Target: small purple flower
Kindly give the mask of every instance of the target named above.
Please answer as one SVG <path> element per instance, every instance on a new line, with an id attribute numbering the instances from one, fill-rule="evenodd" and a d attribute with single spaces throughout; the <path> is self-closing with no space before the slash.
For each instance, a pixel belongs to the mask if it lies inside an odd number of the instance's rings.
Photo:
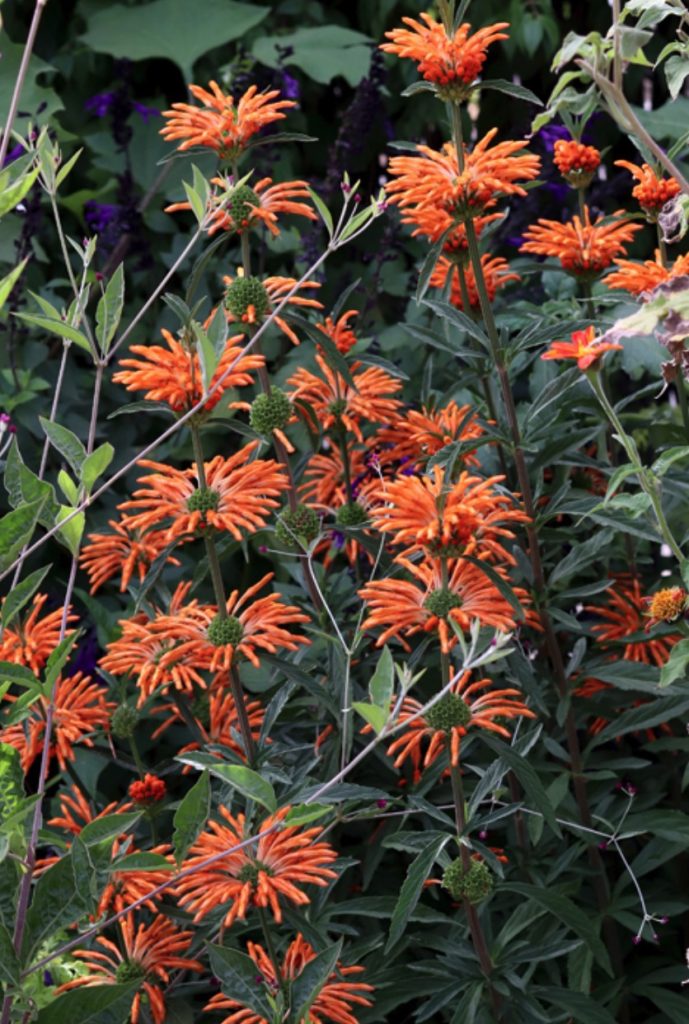
<path id="1" fill-rule="evenodd" d="M 149 120 L 154 117 L 161 116 L 161 112 L 156 108 L 147 106 L 137 101 L 132 101 L 132 107 L 141 117 L 145 124 L 148 124 Z"/>
<path id="2" fill-rule="evenodd" d="M 13 148 L 9 150 L 5 158 L 3 163 L 3 167 L 21 157 L 24 152 L 24 147 L 20 144 L 16 144 Z"/>
<path id="3" fill-rule="evenodd" d="M 641 935 L 637 935 L 633 937 L 632 942 L 635 946 L 638 946 L 641 942 Z"/>
<path id="4" fill-rule="evenodd" d="M 483 841 L 484 841 L 488 838 L 488 834 L 487 830 L 484 829 L 479 832 L 479 838 Z"/>
<path id="5" fill-rule="evenodd" d="M 300 85 L 297 79 L 295 78 L 287 72 L 283 70 L 282 73 L 282 84 L 281 91 L 283 96 L 288 99 L 294 100 L 298 100 L 300 96 Z"/>
<path id="6" fill-rule="evenodd" d="M 101 118 L 108 115 L 116 99 L 116 94 L 113 92 L 102 92 L 91 97 L 84 103 L 84 108 L 94 116 Z"/>
<path id="7" fill-rule="evenodd" d="M 658 923 L 662 925 L 666 925 L 669 921 L 669 917 L 667 916 L 662 916 L 662 917 L 658 919 Z"/>
<path id="8" fill-rule="evenodd" d="M 385 798 L 380 798 L 376 800 L 376 805 L 379 809 L 383 809 L 387 807 L 388 802 Z"/>
<path id="9" fill-rule="evenodd" d="M 100 203 L 95 200 L 88 200 L 84 205 L 84 214 L 86 222 L 90 230 L 97 234 L 103 234 L 107 229 L 118 217 L 120 210 L 119 206 L 115 204 L 110 204 Z"/>
<path id="10" fill-rule="evenodd" d="M 336 530 L 332 530 L 331 533 L 332 541 L 334 546 L 337 550 L 341 550 L 344 548 L 346 539 L 345 534 L 340 531 Z"/>
<path id="11" fill-rule="evenodd" d="M 552 122 L 539 130 L 536 134 L 536 138 L 541 141 L 544 147 L 549 152 L 553 152 L 556 141 L 563 140 L 568 140 L 570 136 L 569 132 L 564 125 Z"/>
<path id="12" fill-rule="evenodd" d="M 43 981 L 44 985 L 49 986 L 54 985 L 54 980 L 52 974 L 48 969 L 43 972 Z"/>

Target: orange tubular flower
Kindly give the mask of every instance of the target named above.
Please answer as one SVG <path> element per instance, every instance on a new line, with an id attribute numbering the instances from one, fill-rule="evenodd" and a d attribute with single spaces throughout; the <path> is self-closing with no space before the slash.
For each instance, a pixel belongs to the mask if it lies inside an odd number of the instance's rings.
<path id="1" fill-rule="evenodd" d="M 394 578 L 371 581 L 360 590 L 359 594 L 369 606 L 369 615 L 363 624 L 362 629 L 384 628 L 375 645 L 382 646 L 394 635 L 409 649 L 403 638 L 423 632 L 438 632 L 442 652 L 448 653 L 457 641 L 450 622 L 455 622 L 464 632 L 469 629 L 473 620 L 477 619 L 483 624 L 508 633 L 516 628 L 514 609 L 480 568 L 461 559 L 453 560 L 448 564 L 449 578 L 445 584 L 440 561 L 431 561 L 415 564 L 401 556 L 396 561 L 408 571 L 413 581 Z M 512 588 L 526 610 L 528 597 L 521 588 Z"/>
<path id="2" fill-rule="evenodd" d="M 330 1021 L 334 1024 L 358 1024 L 351 1011 L 352 1004 L 368 1007 L 373 1004 L 363 994 L 373 992 L 373 986 L 365 983 L 342 980 L 365 970 L 360 966 L 344 966 L 338 962 L 335 972 L 331 973 L 309 1009 L 309 1019 L 317 1024 Z M 316 952 L 299 933 L 287 948 L 280 969 L 281 978 L 290 983 L 295 981 L 302 973 L 307 964 L 316 958 Z M 269 1024 L 265 1019 L 237 1000 L 218 992 L 203 1009 L 206 1011 L 233 1011 L 220 1024 Z M 278 984 L 273 963 L 263 947 L 249 941 L 247 948 L 249 955 L 256 966 L 258 982 L 263 984 L 270 993 L 278 989 Z"/>
<path id="3" fill-rule="evenodd" d="M 583 223 L 577 214 L 570 221 L 563 223 L 556 221 L 541 219 L 524 233 L 527 242 L 521 246 L 520 251 L 559 259 L 563 268 L 575 276 L 590 280 L 596 277 L 611 264 L 616 256 L 626 253 L 625 244 L 631 241 L 635 233 L 642 229 L 643 225 L 626 220 L 603 223 L 602 216 L 592 223 L 588 207 L 585 207 L 585 219 Z M 623 211 L 615 211 L 614 217 L 623 217 Z"/>
<path id="4" fill-rule="evenodd" d="M 577 141 L 560 139 L 554 143 L 554 163 L 567 182 L 574 188 L 586 188 L 590 183 L 596 170 L 601 162 L 601 153 L 594 147 L 585 145 Z"/>
<path id="5" fill-rule="evenodd" d="M 319 376 L 301 366 L 287 381 L 287 386 L 293 389 L 288 394 L 299 412 L 300 399 L 309 404 L 315 413 L 323 430 L 327 431 L 342 425 L 362 443 L 363 439 L 361 424 L 367 422 L 387 423 L 394 420 L 402 403 L 391 396 L 396 394 L 403 388 L 400 381 L 378 367 L 369 367 L 362 370 L 360 361 L 351 364 L 352 377 L 356 387 L 352 388 L 342 376 L 331 368 L 321 356 L 316 355 L 316 361 L 321 372 Z"/>
<path id="6" fill-rule="evenodd" d="M 317 328 L 333 341 L 338 349 L 343 355 L 347 355 L 352 348 L 356 345 L 358 339 L 349 325 L 349 321 L 354 317 L 358 316 L 358 311 L 354 310 L 349 310 L 340 316 L 336 322 L 329 316 L 322 322 L 316 324 Z"/>
<path id="7" fill-rule="evenodd" d="M 221 753 L 209 747 L 224 747 L 241 759 L 246 760 L 246 752 L 237 740 L 241 733 L 236 706 L 231 692 L 218 689 L 210 693 L 206 708 L 202 704 L 203 697 L 191 705 L 191 710 L 203 741 L 194 741 L 181 748 L 177 753 L 182 754 L 203 748 L 205 752 L 221 757 Z M 167 704 L 151 709 L 152 714 L 161 713 L 165 719 L 152 735 L 152 740 L 157 740 L 162 733 L 175 724 L 182 724 L 184 720 L 180 709 L 174 704 Z M 244 705 L 253 740 L 258 743 L 265 713 L 261 702 L 257 700 L 247 700 Z M 224 678 L 224 672 L 217 677 L 219 682 Z M 186 765 L 182 772 L 190 770 Z"/>
<path id="8" fill-rule="evenodd" d="M 59 794 L 60 814 L 48 820 L 47 825 L 52 827 L 61 828 L 73 834 L 79 834 L 85 826 L 96 819 L 114 813 L 124 813 L 130 810 L 132 806 L 129 802 L 118 807 L 119 801 L 113 801 L 96 814 L 76 784 L 67 791 Z"/>
<path id="9" fill-rule="evenodd" d="M 267 125 L 285 118 L 283 111 L 297 105 L 291 100 L 275 100 L 281 94 L 276 90 L 259 93 L 256 86 L 251 85 L 236 104 L 233 97 L 224 93 L 214 80 L 209 85 L 210 92 L 194 84 L 188 86 L 192 95 L 204 105 L 200 107 L 185 103 L 174 103 L 171 110 L 164 111 L 163 116 L 169 120 L 160 133 L 166 141 L 183 140 L 178 149 L 182 152 L 196 145 L 214 149 L 220 158 L 227 161 L 234 160 L 244 150 L 251 138 Z"/>
<path id="10" fill-rule="evenodd" d="M 520 277 L 517 273 L 510 271 L 509 265 L 503 257 L 492 257 L 487 253 L 480 257 L 484 278 L 490 301 L 494 299 L 496 292 L 512 281 L 519 281 Z M 464 310 L 462 291 L 458 275 L 459 271 L 455 271 L 455 263 L 441 255 L 429 280 L 430 286 L 441 289 L 445 288 L 449 274 L 451 274 L 450 303 L 460 309 Z M 470 304 L 468 312 L 481 308 L 474 272 L 470 264 L 464 270 L 465 281 Z"/>
<path id="11" fill-rule="evenodd" d="M 542 360 L 576 360 L 580 370 L 585 371 L 591 368 L 596 369 L 601 358 L 607 351 L 620 350 L 624 347 L 618 343 L 597 341 L 595 328 L 591 326 L 584 330 L 573 332 L 570 341 L 554 341 L 549 349 L 540 356 Z"/>
<path id="12" fill-rule="evenodd" d="M 141 460 L 137 465 L 155 470 L 154 474 L 139 478 L 139 483 L 147 485 L 135 491 L 132 499 L 118 506 L 120 510 L 136 510 L 134 514 L 123 518 L 123 524 L 129 529 L 146 529 L 160 526 L 172 518 L 172 522 L 165 532 L 166 541 L 187 536 L 209 528 L 230 533 L 237 541 L 263 527 L 272 509 L 280 505 L 276 498 L 289 487 L 289 482 L 283 468 L 273 460 L 249 459 L 261 442 L 253 441 L 227 459 L 218 455 L 204 465 L 206 487 L 200 487 L 197 467 L 181 470 L 148 460 Z"/>
<path id="13" fill-rule="evenodd" d="M 272 593 L 253 601 L 249 600 L 274 577 L 270 572 L 240 596 L 238 590 L 233 590 L 226 602 L 227 615 L 223 618 L 218 615 L 216 606 L 202 606 L 195 609 L 193 614 L 185 616 L 183 608 L 181 614 L 168 620 L 162 619 L 158 623 L 160 631 L 179 645 L 160 657 L 160 666 L 164 671 L 169 662 L 172 667 L 181 658 L 198 668 L 214 672 L 230 670 L 236 652 L 245 657 L 256 667 L 261 666 L 256 650 L 264 650 L 274 654 L 279 649 L 296 650 L 299 645 L 311 643 L 306 637 L 287 631 L 285 625 L 309 622 L 309 617 L 294 606 L 283 604 L 279 595 Z"/>
<path id="14" fill-rule="evenodd" d="M 120 592 L 124 593 L 134 575 L 138 576 L 139 583 L 143 583 L 151 565 L 162 552 L 167 544 L 165 530 L 151 530 L 146 533 L 130 531 L 116 521 L 110 520 L 108 524 L 114 532 L 107 534 L 88 534 L 89 543 L 83 547 L 80 557 L 80 564 L 89 576 L 91 594 L 95 594 L 100 587 L 112 577 L 121 574 Z M 178 566 L 180 562 L 170 554 L 165 563 Z"/>
<path id="15" fill-rule="evenodd" d="M 508 522 L 525 522 L 528 518 L 522 510 L 515 508 L 511 496 L 497 491 L 495 485 L 503 481 L 505 477 L 497 476 L 485 479 L 462 472 L 455 484 L 445 485 L 445 469 L 435 465 L 430 476 L 403 478 L 384 486 L 382 496 L 383 502 L 371 511 L 372 523 L 383 533 L 391 533 L 393 544 L 410 545 L 403 554 L 424 550 L 433 557 L 456 557 L 466 554 L 488 559 L 500 559 L 514 565 L 514 557 L 503 548 L 500 538 L 514 538 L 514 533 L 504 525 Z"/>
<path id="16" fill-rule="evenodd" d="M 627 260 L 618 259 L 614 261 L 619 269 L 607 275 L 603 281 L 608 288 L 619 288 L 635 295 L 651 291 L 659 285 L 672 278 L 689 274 L 689 254 L 680 255 L 670 267 L 665 267 L 662 261 L 659 250 L 655 251 L 655 260 L 649 260 L 639 263 Z"/>
<path id="17" fill-rule="evenodd" d="M 33 599 L 31 612 L 23 619 L 16 619 L 13 625 L 4 629 L 0 642 L 0 661 L 6 661 L 29 668 L 38 675 L 45 665 L 50 655 L 58 645 L 63 609 L 59 608 L 39 619 L 48 597 L 44 594 L 37 594 Z M 78 617 L 70 612 L 67 621 L 71 623 L 78 621 Z M 70 635 L 74 630 L 67 630 L 66 635 Z"/>
<path id="18" fill-rule="evenodd" d="M 119 365 L 126 368 L 113 375 L 113 381 L 124 385 L 128 391 L 144 391 L 146 400 L 166 402 L 174 412 L 181 413 L 187 411 L 199 402 L 203 395 L 203 379 L 199 357 L 196 351 L 191 351 L 164 328 L 161 332 L 168 347 L 149 345 L 132 345 L 129 351 L 140 357 L 122 359 Z M 220 402 L 226 389 L 254 384 L 251 372 L 262 366 L 265 361 L 262 356 L 252 352 L 244 354 L 244 335 L 237 335 L 228 339 L 209 386 L 213 386 L 226 374 L 222 383 L 202 407 L 208 413 Z"/>
<path id="19" fill-rule="evenodd" d="M 56 688 L 50 756 L 56 757 L 61 771 L 66 770 L 67 763 L 75 758 L 74 745 L 81 744 L 92 748 L 93 742 L 91 736 L 99 727 L 108 727 L 110 715 L 116 705 L 105 700 L 105 689 L 92 681 L 90 676 L 77 672 L 72 676 L 60 678 Z M 20 722 L 0 730 L 0 741 L 15 747 L 20 753 L 22 769 L 26 773 L 43 750 L 46 719 L 49 702 L 48 697 L 42 696 L 31 705 L 28 716 Z"/>
<path id="20" fill-rule="evenodd" d="M 414 60 L 422 77 L 437 86 L 439 97 L 445 100 L 463 101 L 470 95 L 472 84 L 481 72 L 487 56 L 487 48 L 495 42 L 509 38 L 502 30 L 509 27 L 509 23 L 497 23 L 480 29 L 470 36 L 471 24 L 463 23 L 449 36 L 444 26 L 427 13 L 420 13 L 422 23 L 406 16 L 402 20 L 409 28 L 396 29 L 384 34 L 391 42 L 380 45 L 381 50 Z"/>
<path id="21" fill-rule="evenodd" d="M 483 436 L 485 432 L 478 422 L 475 411 L 468 405 L 460 406 L 452 399 L 443 407 L 432 409 L 410 410 L 399 417 L 393 427 L 381 429 L 377 434 L 381 444 L 390 444 L 389 458 L 397 460 L 425 461 L 450 443 L 466 443 Z M 471 451 L 463 455 L 464 464 L 478 466 L 478 461 Z"/>
<path id="22" fill-rule="evenodd" d="M 229 323 L 241 322 L 247 324 L 258 325 L 269 316 L 274 305 L 278 305 L 297 283 L 297 279 L 285 277 L 268 277 L 262 281 L 256 277 L 245 277 L 241 273 L 235 278 L 224 276 L 223 281 L 227 288 L 224 303 L 225 313 Z M 320 302 L 295 293 L 287 301 L 287 305 L 320 309 L 324 308 Z M 282 316 L 276 316 L 273 321 L 295 345 L 299 344 L 299 338 L 287 323 Z M 320 288 L 320 283 L 316 281 L 306 281 L 301 283 L 300 288 Z"/>
<path id="23" fill-rule="evenodd" d="M 540 168 L 540 157 L 523 151 L 526 144 L 523 140 L 501 142 L 491 146 L 498 129 L 491 129 L 471 150 L 464 153 L 464 169 L 460 172 L 453 143 L 446 143 L 440 152 L 421 145 L 415 147 L 420 156 L 397 156 L 390 158 L 389 169 L 393 179 L 384 186 L 391 202 L 397 204 L 412 220 L 419 210 L 439 209 L 458 221 L 480 216 L 486 209 L 494 206 L 498 198 L 505 195 L 526 195 L 525 189 L 517 182 L 535 179 Z"/>
<path id="24" fill-rule="evenodd" d="M 663 179 L 658 177 L 650 166 L 645 163 L 640 167 L 628 161 L 618 160 L 614 164 L 628 170 L 639 183 L 632 190 L 632 196 L 638 201 L 648 220 L 655 222 L 662 207 L 682 190 L 674 177 Z"/>
<path id="25" fill-rule="evenodd" d="M 303 216 L 311 220 L 318 220 L 317 215 L 309 205 L 294 200 L 310 199 L 307 182 L 301 180 L 273 184 L 271 178 L 264 178 L 252 185 L 245 184 L 233 190 L 228 199 L 221 201 L 218 197 L 212 200 L 217 207 L 209 218 L 208 236 L 222 230 L 240 233 L 249 230 L 253 227 L 263 225 L 275 236 L 279 235 L 278 214 L 289 214 Z M 225 192 L 232 190 L 232 180 L 215 176 L 210 182 Z M 192 208 L 190 202 L 179 202 L 166 207 L 164 212 L 171 213 Z"/>
<path id="26" fill-rule="evenodd" d="M 506 738 L 510 737 L 509 730 L 496 719 L 535 718 L 535 714 L 523 703 L 521 691 L 514 689 L 489 690 L 493 682 L 486 678 L 470 683 L 471 674 L 466 671 L 448 693 L 422 716 L 414 718 L 403 733 L 391 743 L 387 750 L 388 755 L 395 758 L 393 767 L 398 768 L 410 757 L 414 764 L 419 760 L 424 746 L 428 745 L 421 763 L 424 769 L 430 767 L 445 750 L 449 751 L 450 763 L 454 768 L 459 766 L 462 739 L 472 727 L 485 729 Z M 403 724 L 422 709 L 423 703 L 406 696 L 400 709 L 399 723 Z"/>
<path id="27" fill-rule="evenodd" d="M 623 657 L 628 660 L 661 666 L 665 664 L 675 643 L 680 639 L 679 635 L 629 640 L 634 634 L 642 634 L 649 626 L 648 607 L 648 601 L 644 596 L 639 579 L 623 577 L 607 590 L 608 605 L 589 605 L 584 608 L 604 621 L 593 624 L 592 630 L 604 650 L 611 644 L 617 646 L 624 643 Z M 673 593 L 683 588 L 672 588 Z"/>
<path id="28" fill-rule="evenodd" d="M 151 773 L 146 773 L 143 779 L 132 782 L 129 787 L 128 794 L 134 803 L 139 804 L 148 804 L 158 802 L 164 798 L 166 793 L 166 784 L 163 780 Z"/>
<path id="29" fill-rule="evenodd" d="M 202 972 L 205 968 L 201 962 L 184 956 L 194 937 L 193 932 L 180 930 L 167 918 L 161 915 L 156 916 L 151 924 L 140 923 L 136 926 L 133 914 L 128 914 L 119 921 L 120 945 L 101 935 L 95 941 L 106 951 L 76 950 L 72 955 L 85 963 L 90 973 L 73 979 L 57 989 L 58 994 L 78 987 L 109 985 L 137 981 L 146 997 L 154 1024 L 163 1024 L 167 1018 L 163 992 L 169 983 L 171 970 Z M 141 1019 L 141 990 L 134 995 L 130 1015 L 131 1024 L 137 1024 Z"/>
<path id="30" fill-rule="evenodd" d="M 311 901 L 299 885 L 312 884 L 323 887 L 338 876 L 327 865 L 337 860 L 337 853 L 328 843 L 315 841 L 322 831 L 317 827 L 303 830 L 295 826 L 282 827 L 290 808 L 285 807 L 264 820 L 255 831 L 261 832 L 278 825 L 276 830 L 250 846 L 234 851 L 207 868 L 201 868 L 178 882 L 174 891 L 181 905 L 194 915 L 195 924 L 217 908 L 230 904 L 222 920 L 223 928 L 230 927 L 237 918 L 244 919 L 251 905 L 270 909 L 276 922 L 282 922 L 281 899 L 298 906 L 305 906 Z M 221 804 L 218 809 L 226 824 L 210 821 L 207 830 L 194 843 L 182 869 L 193 868 L 214 854 L 231 849 L 248 837 L 244 814 L 233 815 Z"/>

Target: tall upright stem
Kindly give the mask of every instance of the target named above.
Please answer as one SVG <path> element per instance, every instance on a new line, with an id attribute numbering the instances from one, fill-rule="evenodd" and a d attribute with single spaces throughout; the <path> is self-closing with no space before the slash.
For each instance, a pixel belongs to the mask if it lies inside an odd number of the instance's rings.
<path id="1" fill-rule="evenodd" d="M 44 8 L 48 0 L 36 0 L 32 18 L 19 69 L 13 90 L 0 144 L 0 169 L 4 166 L 5 159 L 7 155 L 12 129 L 19 105 L 20 99 L 36 37 Z"/>

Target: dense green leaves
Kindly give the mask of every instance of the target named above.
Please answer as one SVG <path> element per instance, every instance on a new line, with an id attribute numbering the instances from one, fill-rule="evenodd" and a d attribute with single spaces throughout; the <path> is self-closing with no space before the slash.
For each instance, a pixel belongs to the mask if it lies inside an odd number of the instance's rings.
<path id="1" fill-rule="evenodd" d="M 132 1001 L 139 986 L 135 983 L 128 983 L 80 988 L 63 994 L 43 1009 L 38 1015 L 37 1024 L 124 1024 L 129 1017 Z"/>

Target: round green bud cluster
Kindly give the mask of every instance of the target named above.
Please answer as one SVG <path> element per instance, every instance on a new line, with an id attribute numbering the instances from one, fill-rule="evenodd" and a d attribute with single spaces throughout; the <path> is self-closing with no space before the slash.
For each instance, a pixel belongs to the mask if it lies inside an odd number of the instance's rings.
<path id="1" fill-rule="evenodd" d="M 250 423 L 253 429 L 263 435 L 270 435 L 274 429 L 283 430 L 291 418 L 292 412 L 292 405 L 286 394 L 279 387 L 272 385 L 269 393 L 260 394 L 252 404 L 250 414 Z"/>
<path id="2" fill-rule="evenodd" d="M 256 192 L 247 185 L 243 185 L 234 189 L 229 199 L 227 208 L 234 224 L 236 230 L 242 230 L 250 220 L 252 212 L 252 208 L 260 205 L 260 199 Z"/>
<path id="3" fill-rule="evenodd" d="M 490 895 L 494 885 L 492 873 L 484 861 L 472 860 L 470 867 L 465 870 L 461 858 L 457 858 L 445 869 L 442 880 L 442 887 L 446 889 L 455 900 L 465 899 L 473 905 L 480 902 Z"/>
<path id="4" fill-rule="evenodd" d="M 441 618 L 446 618 L 451 610 L 461 606 L 462 602 L 459 596 L 448 588 L 442 588 L 434 590 L 430 593 L 424 602 L 424 606 L 431 614 Z"/>
<path id="5" fill-rule="evenodd" d="M 113 713 L 110 720 L 111 733 L 118 739 L 127 739 L 132 736 L 139 720 L 139 713 L 136 708 L 126 704 L 120 704 Z"/>
<path id="6" fill-rule="evenodd" d="M 260 861 L 251 861 L 244 864 L 241 868 L 237 876 L 238 880 L 244 883 L 250 882 L 255 885 L 258 881 L 259 872 L 262 871 L 269 876 L 273 876 L 274 872 L 269 866 Z"/>
<path id="7" fill-rule="evenodd" d="M 264 317 L 270 311 L 270 301 L 267 293 L 261 281 L 256 277 L 237 277 L 227 289 L 225 297 L 225 306 L 235 319 L 241 320 L 247 312 L 250 306 L 254 306 L 257 319 Z"/>
<path id="8" fill-rule="evenodd" d="M 207 631 L 207 638 L 211 644 L 217 647 L 229 645 L 234 647 L 239 644 L 243 636 L 243 627 L 238 618 L 231 616 L 222 618 L 217 614 L 209 625 Z"/>
<path id="9" fill-rule="evenodd" d="M 219 504 L 220 496 L 217 491 L 207 488 L 197 488 L 190 496 L 187 500 L 187 507 L 188 511 L 205 513 L 212 510 L 216 510 Z"/>
<path id="10" fill-rule="evenodd" d="M 336 519 L 337 524 L 344 527 L 356 527 L 361 525 L 366 522 L 368 518 L 366 510 L 357 502 L 348 502 L 342 506 L 337 510 Z"/>
<path id="11" fill-rule="evenodd" d="M 146 972 L 142 964 L 134 960 L 125 960 L 120 963 L 116 970 L 116 981 L 119 983 L 130 983 L 136 981 L 141 981 L 146 977 Z"/>
<path id="12" fill-rule="evenodd" d="M 467 725 L 471 719 L 471 712 L 468 706 L 460 696 L 450 693 L 445 696 L 428 710 L 424 716 L 429 725 L 435 730 L 449 732 L 455 727 L 462 727 Z"/>
<path id="13" fill-rule="evenodd" d="M 279 517 L 276 527 L 276 537 L 284 545 L 292 548 L 297 547 L 297 540 L 306 546 L 317 537 L 320 531 L 320 521 L 316 512 L 308 506 L 300 504 L 294 510 L 286 509 Z"/>

